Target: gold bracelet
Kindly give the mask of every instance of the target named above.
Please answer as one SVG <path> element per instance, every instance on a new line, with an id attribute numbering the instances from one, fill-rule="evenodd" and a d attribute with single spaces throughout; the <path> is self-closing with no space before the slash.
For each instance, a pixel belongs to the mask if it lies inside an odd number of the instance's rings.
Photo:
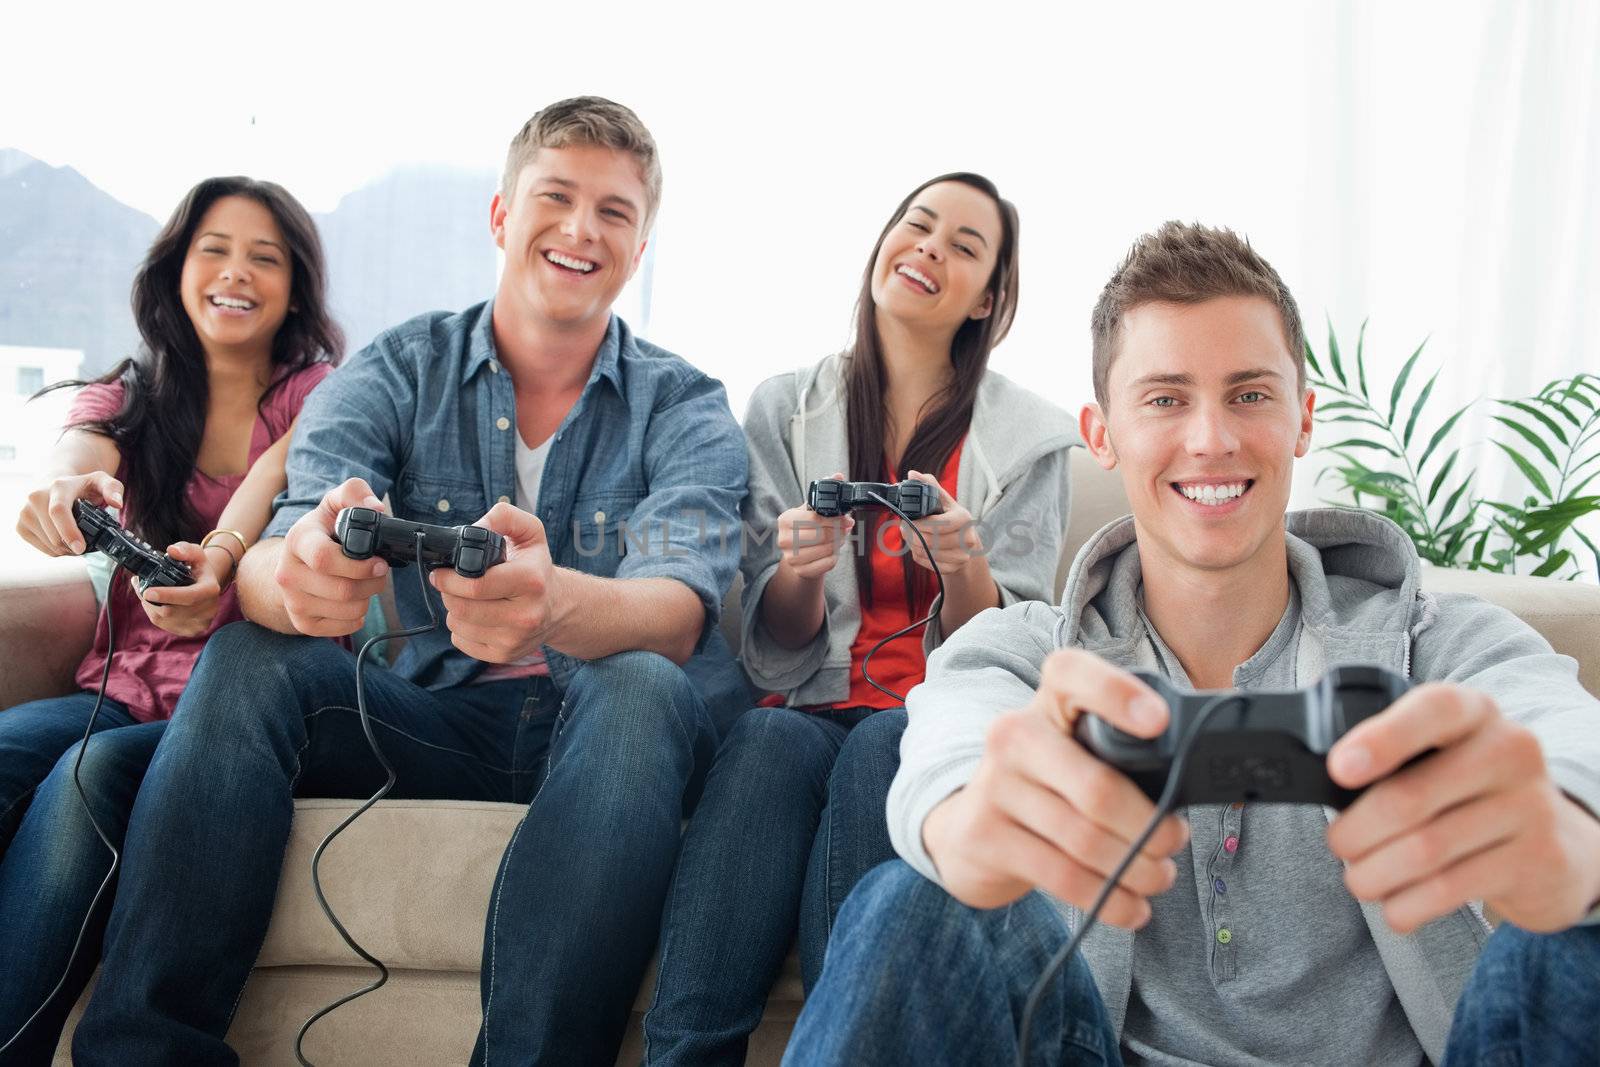
<path id="1" fill-rule="evenodd" d="M 218 528 L 206 534 L 200 543 L 202 550 L 210 546 L 215 539 L 223 535 L 229 536 L 235 539 L 240 547 L 240 554 L 232 559 L 236 569 L 248 549 L 248 546 L 242 534 L 234 530 Z M 224 545 L 224 551 L 233 557 L 233 553 L 228 551 Z"/>

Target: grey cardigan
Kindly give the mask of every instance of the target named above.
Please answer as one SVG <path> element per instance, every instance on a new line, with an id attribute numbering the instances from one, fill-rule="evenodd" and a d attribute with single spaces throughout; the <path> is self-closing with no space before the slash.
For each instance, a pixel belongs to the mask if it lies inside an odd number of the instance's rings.
<path id="1" fill-rule="evenodd" d="M 1313 509 L 1286 516 L 1290 570 L 1301 596 L 1302 630 L 1296 676 L 1305 685 L 1334 663 L 1378 663 L 1419 681 L 1451 681 L 1493 695 L 1504 713 L 1531 728 L 1543 746 L 1549 771 L 1558 786 L 1592 811 L 1600 812 L 1600 704 L 1579 685 L 1575 661 L 1554 652 L 1540 635 L 1504 608 L 1461 594 L 1431 595 L 1420 590 L 1421 564 L 1407 535 L 1387 519 L 1357 510 Z M 897 852 L 932 881 L 939 876 L 920 838 L 923 821 L 938 803 L 969 781 L 983 753 L 986 729 L 997 714 L 1026 704 L 1040 681 L 1040 664 L 1055 649 L 1079 646 L 1123 667 L 1147 666 L 1133 568 L 1122 557 L 1137 550 L 1131 517 L 1105 526 L 1079 550 L 1058 608 L 1040 604 L 982 612 L 929 662 L 927 681 L 910 693 L 910 722 L 901 745 L 902 762 L 887 800 L 890 835 Z M 1405 936 L 1390 930 L 1377 905 L 1363 902 L 1361 909 L 1380 957 L 1419 1042 L 1433 1063 L 1441 1062 L 1456 1002 L 1489 931 L 1479 906 L 1464 907 Z M 1082 949 L 1119 1033 L 1130 995 L 1133 935 L 1101 923 L 1086 935 Z M 1294 913 L 1279 913 L 1274 921 L 1303 922 Z"/>
<path id="2" fill-rule="evenodd" d="M 791 650 L 777 643 L 761 620 L 759 602 L 780 561 L 775 536 L 778 514 L 803 502 L 810 482 L 847 468 L 848 443 L 843 408 L 842 372 L 850 357 L 835 355 L 807 368 L 768 379 L 754 391 L 744 423 L 750 458 L 749 490 L 742 508 L 747 533 L 742 562 L 742 660 L 755 686 L 783 694 L 788 704 L 800 706 L 833 703 L 847 698 L 850 685 L 850 649 L 861 623 L 854 568 L 842 560 L 824 579 L 825 622 L 807 646 Z M 990 370 L 981 381 L 958 471 L 957 499 L 975 518 L 1003 606 L 1027 600 L 1051 600 L 1069 505 L 1069 447 L 1080 442 L 1073 422 L 1063 410 Z M 924 650 L 929 653 L 944 641 L 937 618 L 925 629 Z"/>

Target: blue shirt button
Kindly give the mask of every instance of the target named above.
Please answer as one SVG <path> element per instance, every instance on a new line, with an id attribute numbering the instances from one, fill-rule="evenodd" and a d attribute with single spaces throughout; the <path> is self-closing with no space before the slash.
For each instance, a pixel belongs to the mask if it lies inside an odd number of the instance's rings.
<path id="1" fill-rule="evenodd" d="M 1227 890 L 1225 881 L 1220 878 L 1216 878 L 1213 883 L 1215 891 L 1220 895 L 1225 895 Z"/>

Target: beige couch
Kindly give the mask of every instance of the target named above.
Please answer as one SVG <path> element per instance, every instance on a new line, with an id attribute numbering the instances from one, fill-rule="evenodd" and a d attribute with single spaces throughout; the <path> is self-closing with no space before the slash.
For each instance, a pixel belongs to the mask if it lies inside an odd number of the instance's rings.
<path id="1" fill-rule="evenodd" d="M 522 811 L 515 806 L 464 802 L 388 801 L 359 821 L 327 856 L 324 879 L 332 903 L 361 941 L 394 968 L 387 987 L 322 1021 L 309 1040 L 310 1059 L 323 1065 L 464 1063 L 478 1025 L 478 970 L 483 917 L 498 858 Z M 271 927 L 228 1038 L 247 1064 L 293 1064 L 292 1035 L 314 1009 L 367 982 L 370 973 L 345 948 L 316 908 L 307 876 L 311 851 L 326 831 L 353 805 L 348 801 L 301 800 Z M 74 561 L 37 566 L 31 573 L 0 580 L 0 707 L 66 690 L 92 632 L 95 601 L 79 564 Z M 1600 694 L 1600 586 L 1430 570 L 1426 587 L 1473 591 L 1509 607 L 1542 632 L 1558 649 L 1581 659 L 1584 684 Z M 1073 513 L 1064 562 L 1093 530 L 1125 510 L 1120 485 L 1075 450 Z M 800 1006 L 801 991 L 792 956 L 752 1044 L 751 1063 L 776 1064 Z M 633 1025 L 619 1062 L 637 1062 L 641 1051 L 638 1021 L 651 996 L 648 980 L 636 1001 Z"/>

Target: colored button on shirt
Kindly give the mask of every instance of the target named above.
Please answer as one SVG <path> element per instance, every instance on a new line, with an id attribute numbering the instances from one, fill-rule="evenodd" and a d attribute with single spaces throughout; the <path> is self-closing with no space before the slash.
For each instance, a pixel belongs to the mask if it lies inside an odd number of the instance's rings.
<path id="1" fill-rule="evenodd" d="M 1236 836 L 1228 836 L 1224 842 L 1224 847 L 1225 851 L 1231 854 L 1237 851 L 1239 844 L 1239 838 Z"/>
<path id="2" fill-rule="evenodd" d="M 1225 945 L 1231 943 L 1231 931 L 1227 928 L 1222 928 L 1218 930 L 1216 937 L 1218 942 Z"/>
<path id="3" fill-rule="evenodd" d="M 1226 884 L 1224 880 L 1220 878 L 1216 878 L 1213 883 L 1215 891 L 1220 895 L 1226 895 Z"/>

